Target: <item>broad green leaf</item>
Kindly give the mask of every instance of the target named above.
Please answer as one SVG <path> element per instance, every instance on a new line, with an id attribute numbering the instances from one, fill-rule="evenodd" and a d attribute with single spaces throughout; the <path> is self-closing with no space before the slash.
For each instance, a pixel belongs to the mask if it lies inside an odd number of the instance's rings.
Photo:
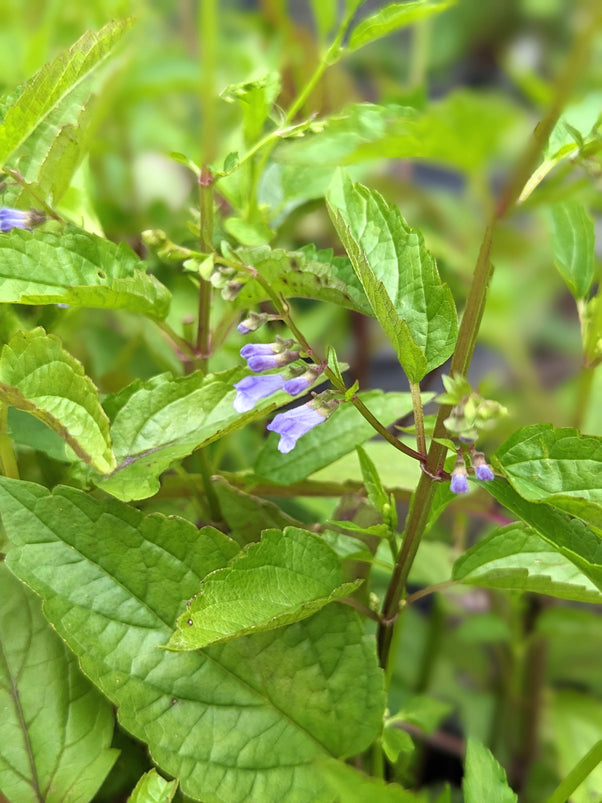
<path id="1" fill-rule="evenodd" d="M 53 494 L 35 484 L 0 478 L 0 504 L 4 526 L 14 547 L 8 556 L 9 567 L 44 599 L 44 613 L 79 659 L 83 670 L 116 706 L 122 727 L 149 745 L 153 759 L 165 773 L 178 778 L 184 793 L 208 803 L 246 803 L 252 794 L 260 800 L 332 802 L 315 770 L 314 761 L 321 756 L 343 758 L 364 751 L 380 731 L 384 706 L 383 673 L 377 666 L 374 639 L 364 635 L 360 617 L 344 605 L 330 605 L 307 620 L 198 651 L 178 653 L 157 649 L 168 641 L 176 617 L 182 610 L 182 599 L 194 596 L 204 576 L 226 565 L 238 547 L 226 536 L 209 527 L 200 530 L 182 519 L 154 514 L 144 517 L 138 510 L 108 498 L 100 502 L 72 488 L 56 489 Z"/>
<path id="2" fill-rule="evenodd" d="M 463 782 L 462 786 L 465 803 L 515 803 L 517 796 L 509 786 L 507 780 L 505 772 L 489 750 L 482 744 L 470 736 L 467 741 L 466 757 Z"/>
<path id="3" fill-rule="evenodd" d="M 194 650 L 256 632 L 271 630 L 309 617 L 329 603 L 350 594 L 361 582 L 343 584 L 340 562 L 332 549 L 318 536 L 298 528 L 288 527 L 284 530 L 266 530 L 259 543 L 250 545 L 240 554 L 233 558 L 228 567 L 214 572 L 203 580 L 199 591 L 186 611 L 178 618 L 176 631 L 169 642 L 169 648 L 176 650 Z"/>
<path id="4" fill-rule="evenodd" d="M 528 501 L 545 502 L 584 520 L 602 535 L 602 438 L 582 435 L 574 428 L 556 428 L 549 424 L 537 424 L 520 429 L 496 451 L 496 458 L 504 473 L 516 491 Z"/>
<path id="5" fill-rule="evenodd" d="M 67 228 L 63 235 L 47 232 L 14 230 L 0 237 L 0 303 L 17 303 L 34 305 L 63 303 L 76 306 L 131 310 L 157 318 L 164 318 L 169 310 L 170 292 L 153 276 L 145 273 L 145 265 L 128 246 L 115 244 L 95 235 Z"/>
<path id="6" fill-rule="evenodd" d="M 327 761 L 323 760 L 318 762 L 316 770 L 323 777 L 323 781 L 329 788 L 330 796 L 329 800 L 333 800 L 337 803 L 379 803 L 418 803 L 417 797 L 397 784 L 386 783 L 383 779 L 369 776 L 351 766 L 340 761 Z"/>
<path id="7" fill-rule="evenodd" d="M 441 282 L 434 259 L 426 249 L 421 233 L 409 228 L 396 207 L 387 203 L 381 195 L 353 182 L 343 173 L 338 172 L 328 193 L 329 212 L 379 322 L 390 339 L 409 378 L 417 382 L 430 370 L 440 365 L 453 351 L 457 334 L 457 319 L 454 303 L 449 288 Z"/>
<path id="8" fill-rule="evenodd" d="M 248 493 L 231 485 L 223 477 L 217 476 L 212 479 L 213 487 L 219 503 L 223 518 L 228 526 L 231 537 L 243 546 L 258 541 L 262 532 L 267 529 L 281 529 L 292 526 L 302 526 L 301 522 L 295 520 L 274 503 Z"/>
<path id="9" fill-rule="evenodd" d="M 348 260 L 340 257 L 334 258 L 331 251 L 318 251 L 308 248 L 293 252 L 282 249 L 271 249 L 267 246 L 238 248 L 235 253 L 243 264 L 253 267 L 270 286 L 272 290 L 281 293 L 287 297 L 302 297 L 325 301 L 366 314 L 372 314 L 363 291 Z M 269 294 L 261 283 L 253 279 L 249 279 L 238 292 L 234 305 L 239 308 L 251 307 L 269 298 Z"/>
<path id="10" fill-rule="evenodd" d="M 550 205 L 550 217 L 552 232 L 552 245 L 556 266 L 576 300 L 585 298 L 589 292 L 595 276 L 595 255 L 594 251 L 595 241 L 593 221 L 582 204 L 575 200 Z"/>
<path id="11" fill-rule="evenodd" d="M 178 787 L 178 780 L 168 781 L 158 774 L 154 768 L 142 776 L 128 799 L 128 803 L 170 803 L 173 799 Z"/>
<path id="12" fill-rule="evenodd" d="M 105 60 L 116 43 L 130 26 L 131 21 L 112 21 L 97 33 L 87 32 L 67 51 L 58 56 L 39 70 L 29 83 L 25 85 L 21 94 L 9 108 L 0 127 L 0 166 L 5 164 L 7 158 L 23 144 L 58 106 Z"/>
<path id="13" fill-rule="evenodd" d="M 254 471 L 258 476 L 279 484 L 288 484 L 305 478 L 342 456 L 354 450 L 356 446 L 374 437 L 375 431 L 351 403 L 340 404 L 338 409 L 323 423 L 300 438 L 292 452 L 282 455 L 277 449 L 278 437 L 274 432 L 270 434 L 254 465 Z M 380 391 L 369 391 L 357 395 L 375 416 L 386 426 L 410 412 L 412 408 L 411 395 L 406 393 L 384 393 Z M 392 460 L 396 456 L 391 446 Z"/>
<path id="14" fill-rule="evenodd" d="M 81 673 L 74 655 L 70 653 L 42 615 L 39 599 L 11 575 L 4 564 L 0 563 L 0 708 L 0 789 L 12 803 L 43 800 L 47 803 L 89 803 L 116 760 L 119 752 L 110 748 L 114 724 L 111 706 Z"/>
<path id="15" fill-rule="evenodd" d="M 91 380 L 86 376 L 82 365 L 63 349 L 57 337 L 46 334 L 40 327 L 28 333 L 18 332 L 4 348 L 0 356 L 0 399 L 6 404 L 33 415 L 57 433 L 79 457 L 102 473 L 110 472 L 115 465 L 109 434 L 109 421 L 100 404 L 97 390 Z"/>
<path id="16" fill-rule="evenodd" d="M 497 478 L 485 484 L 490 494 L 527 524 L 534 528 L 544 540 L 580 569 L 582 573 L 592 581 L 598 589 L 602 590 L 602 541 L 598 535 L 582 521 L 557 508 L 542 502 L 530 502 L 519 495 L 508 482 Z"/>
<path id="17" fill-rule="evenodd" d="M 358 24 L 352 32 L 349 41 L 349 49 L 353 51 L 404 27 L 406 27 L 440 13 L 453 5 L 453 1 L 439 2 L 428 2 L 428 0 L 415 0 L 415 2 L 395 3 L 386 6 Z"/>
<path id="18" fill-rule="evenodd" d="M 543 541 L 532 528 L 521 524 L 513 524 L 497 529 L 490 535 L 473 546 L 454 563 L 453 579 L 462 583 L 490 588 L 525 591 L 581 602 L 602 603 L 602 593 L 599 588 L 562 554 Z"/>
<path id="19" fill-rule="evenodd" d="M 201 371 L 175 379 L 170 374 L 159 375 L 145 383 L 135 382 L 116 395 L 105 400 L 105 408 L 112 420 L 111 433 L 117 467 L 112 475 L 103 479 L 101 485 L 104 490 L 125 501 L 152 496 L 159 488 L 159 475 L 176 461 L 190 454 L 195 450 L 274 411 L 279 404 L 290 402 L 290 395 L 280 392 L 258 403 L 252 411 L 240 415 L 233 407 L 235 392 L 233 384 L 249 373 L 242 367 L 216 374 L 203 375 Z"/>

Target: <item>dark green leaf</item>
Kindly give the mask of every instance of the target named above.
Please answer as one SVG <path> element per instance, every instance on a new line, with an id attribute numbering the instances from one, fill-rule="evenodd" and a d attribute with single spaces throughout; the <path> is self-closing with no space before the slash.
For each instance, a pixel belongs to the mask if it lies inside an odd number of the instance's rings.
<path id="1" fill-rule="evenodd" d="M 429 371 L 441 364 L 452 353 L 457 333 L 456 311 L 450 289 L 441 282 L 434 259 L 425 247 L 422 236 L 418 231 L 410 229 L 395 206 L 389 204 L 377 193 L 352 182 L 344 173 L 339 172 L 329 190 L 328 201 L 330 214 L 380 324 L 391 340 L 403 367 L 411 380 L 418 381 Z"/>
<path id="2" fill-rule="evenodd" d="M 602 592 L 569 559 L 548 544 L 531 528 L 523 524 L 514 524 L 498 529 L 472 547 L 454 563 L 453 579 L 468 584 L 491 588 L 526 591 L 581 602 L 602 603 Z"/>
<path id="3" fill-rule="evenodd" d="M 346 757 L 365 750 L 380 731 L 384 706 L 383 675 L 377 665 L 373 638 L 365 636 L 358 615 L 343 605 L 330 605 L 307 620 L 198 651 L 179 653 L 156 649 L 167 642 L 184 597 L 192 597 L 207 574 L 226 565 L 237 545 L 211 527 L 199 531 L 187 521 L 155 514 L 145 517 L 137 510 L 114 500 L 97 501 L 74 489 L 57 489 L 53 494 L 34 484 L 0 478 L 0 499 L 3 523 L 14 547 L 8 559 L 13 570 L 44 599 L 44 613 L 79 658 L 83 670 L 117 707 L 122 726 L 149 745 L 152 757 L 167 774 L 179 778 L 184 793 L 209 803 L 246 803 L 260 789 L 260 799 L 297 803 L 300 794 L 316 803 L 332 803 L 313 762 L 320 756 Z"/>
<path id="4" fill-rule="evenodd" d="M 0 399 L 6 404 L 33 415 L 61 436 L 79 457 L 104 474 L 111 471 L 115 464 L 109 437 L 109 422 L 100 404 L 97 390 L 90 379 L 84 374 L 83 366 L 63 349 L 58 338 L 38 328 L 28 333 L 20 332 L 3 348 L 0 358 Z"/>
<path id="5" fill-rule="evenodd" d="M 595 277 L 595 247 L 594 224 L 583 205 L 573 200 L 554 204 L 550 208 L 550 216 L 552 228 L 552 245 L 556 266 L 575 298 L 582 299 L 587 296 Z"/>
<path id="6" fill-rule="evenodd" d="M 271 433 L 254 466 L 254 471 L 258 476 L 279 484 L 288 484 L 305 478 L 342 456 L 352 451 L 359 445 L 373 437 L 375 433 L 373 428 L 349 402 L 341 405 L 326 421 L 300 438 L 292 452 L 282 455 L 277 449 L 278 437 L 275 433 Z M 384 393 L 380 391 L 369 391 L 358 395 L 370 410 L 386 427 L 412 410 L 411 395 L 406 393 Z M 393 458 L 395 454 L 391 446 Z"/>
<path id="7" fill-rule="evenodd" d="M 232 560 L 228 567 L 214 572 L 204 579 L 198 592 L 185 613 L 178 618 L 176 631 L 168 644 L 171 649 L 184 651 L 197 649 L 253 633 L 275 629 L 308 618 L 329 603 L 352 593 L 361 582 L 343 584 L 340 562 L 331 548 L 318 536 L 297 528 L 289 527 L 284 530 L 265 530 L 260 543 L 250 545 Z"/>
<path id="8" fill-rule="evenodd" d="M 158 318 L 164 318 L 169 310 L 170 292 L 153 276 L 145 273 L 145 264 L 124 244 L 118 245 L 87 232 L 70 229 L 60 236 L 49 232 L 15 230 L 0 237 L 0 303 L 49 304 L 63 303 L 76 306 L 130 310 Z"/>
<path id="9" fill-rule="evenodd" d="M 81 673 L 76 660 L 42 616 L 39 599 L 12 576 L 4 564 L 0 563 L 0 708 L 0 788 L 10 801 L 44 801 L 48 803 L 89 803 L 117 758 L 118 751 L 110 748 L 114 724 L 111 706 Z"/>

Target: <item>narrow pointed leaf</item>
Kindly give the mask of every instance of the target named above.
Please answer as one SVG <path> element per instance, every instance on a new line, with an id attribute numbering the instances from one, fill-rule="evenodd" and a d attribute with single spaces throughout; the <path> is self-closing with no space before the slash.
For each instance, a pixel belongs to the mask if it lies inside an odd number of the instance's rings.
<path id="1" fill-rule="evenodd" d="M 258 476 L 279 484 L 288 484 L 305 478 L 343 456 L 374 436 L 375 430 L 351 404 L 340 404 L 338 409 L 323 423 L 300 438 L 292 452 L 282 455 L 277 449 L 278 437 L 274 434 L 270 435 L 254 466 L 254 471 Z M 369 391 L 357 395 L 369 409 L 384 425 L 388 426 L 412 410 L 411 394 L 405 393 L 384 393 L 380 391 Z M 391 446 L 393 458 L 395 454 Z"/>
<path id="2" fill-rule="evenodd" d="M 595 278 L 595 246 L 594 223 L 581 203 L 574 201 L 553 204 L 550 208 L 550 216 L 552 232 L 552 245 L 556 267 L 562 276 L 573 296 L 578 299 L 585 299 Z"/>
<path id="3" fill-rule="evenodd" d="M 43 597 L 45 614 L 79 659 L 83 670 L 117 707 L 121 724 L 137 738 L 148 743 L 152 757 L 165 773 L 178 778 L 184 793 L 208 803 L 246 803 L 249 799 L 332 803 L 315 771 L 314 760 L 321 756 L 343 758 L 365 750 L 381 729 L 384 704 L 383 675 L 377 665 L 373 638 L 365 636 L 358 615 L 345 606 L 330 605 L 307 620 L 198 651 L 182 653 L 156 649 L 167 642 L 184 598 L 193 596 L 206 574 L 225 566 L 237 548 L 230 539 L 209 527 L 200 531 L 177 517 L 147 516 L 115 500 L 98 501 L 72 488 L 57 489 L 53 494 L 35 484 L 0 478 L 0 507 L 6 533 L 14 545 L 8 559 L 11 570 Z"/>
<path id="4" fill-rule="evenodd" d="M 33 415 L 59 434 L 80 458 L 102 473 L 110 472 L 115 464 L 109 436 L 109 421 L 100 404 L 97 390 L 91 380 L 86 376 L 82 365 L 62 348 L 60 341 L 54 336 L 45 334 L 42 329 L 38 328 L 28 333 L 18 332 L 4 348 L 0 356 L 0 399 L 6 404 Z"/>
<path id="5" fill-rule="evenodd" d="M 443 363 L 453 351 L 457 334 L 457 319 L 454 303 L 449 288 L 441 282 L 434 259 L 425 247 L 422 235 L 409 227 L 396 207 L 387 203 L 381 195 L 353 182 L 339 170 L 328 192 L 328 204 L 330 215 L 360 280 L 376 316 L 396 351 L 402 366 L 412 381 L 418 381 L 429 371 Z"/>
<path id="6" fill-rule="evenodd" d="M 168 781 L 161 776 L 153 769 L 146 773 L 142 776 L 128 799 L 128 803 L 171 803 L 177 790 L 178 784 L 177 780 Z"/>
<path id="7" fill-rule="evenodd" d="M 496 451 L 496 457 L 506 476 L 517 492 L 527 500 L 535 502 L 545 502 L 587 522 L 602 535 L 602 437 L 581 435 L 575 428 L 556 428 L 549 424 L 537 424 L 520 429 Z"/>
<path id="8" fill-rule="evenodd" d="M 117 758 L 118 751 L 110 748 L 114 724 L 111 706 L 81 673 L 74 655 L 70 653 L 42 615 L 40 600 L 8 572 L 5 565 L 0 563 L 0 742 L 0 788 L 9 801 L 44 801 L 48 803 L 89 803 Z"/>
<path id="9" fill-rule="evenodd" d="M 463 788 L 465 803 L 482 803 L 486 800 L 490 803 L 513 803 L 517 802 L 517 797 L 508 784 L 505 771 L 486 747 L 473 738 L 468 738 L 467 745 L 465 767 L 462 789 Z"/>
<path id="10" fill-rule="evenodd" d="M 63 303 L 77 306 L 128 310 L 163 319 L 169 310 L 170 292 L 153 276 L 145 273 L 145 263 L 125 244 L 118 245 L 90 233 L 69 229 L 60 236 L 51 232 L 14 230 L 0 237 L 0 303 L 17 303 L 34 305 Z"/>
<path id="11" fill-rule="evenodd" d="M 204 579 L 199 591 L 187 610 L 178 620 L 177 628 L 168 645 L 172 650 L 192 650 L 243 636 L 249 633 L 270 630 L 308 618 L 330 602 L 348 595 L 360 585 L 360 581 L 343 584 L 340 562 L 333 550 L 319 537 L 301 529 L 289 527 L 284 530 L 265 530 L 260 543 L 251 545 L 233 559 L 228 567 L 214 572 Z"/>
<path id="12" fill-rule="evenodd" d="M 68 50 L 40 69 L 32 79 L 25 86 L 21 94 L 9 108 L 0 129 L 0 165 L 5 164 L 7 158 L 25 142 L 47 118 L 84 79 L 104 61 L 116 43 L 130 26 L 131 21 L 114 21 L 109 23 L 97 33 L 87 32 Z"/>
<path id="13" fill-rule="evenodd" d="M 558 598 L 581 602 L 602 603 L 602 591 L 570 561 L 565 556 L 545 542 L 533 529 L 523 524 L 514 524 L 498 529 L 472 547 L 454 563 L 452 578 L 465 584 L 484 587 L 544 594 Z"/>
<path id="14" fill-rule="evenodd" d="M 117 464 L 115 472 L 101 482 L 103 489 L 123 500 L 140 499 L 153 495 L 159 488 L 159 475 L 176 461 L 217 439 L 276 409 L 277 405 L 290 402 L 290 396 L 282 391 L 260 402 L 248 413 L 240 414 L 232 407 L 235 396 L 234 384 L 249 372 L 245 369 L 237 368 L 228 371 L 204 376 L 201 371 L 182 377 L 173 378 L 169 375 L 160 375 L 145 383 L 137 382 L 105 401 L 105 407 L 112 421 L 111 432 Z"/>
<path id="15" fill-rule="evenodd" d="M 430 2 L 426 0 L 415 0 L 414 2 L 396 3 L 389 4 L 358 24 L 351 34 L 349 42 L 349 50 L 356 50 L 391 33 L 438 14 L 453 5 L 453 1 L 439 2 Z"/>

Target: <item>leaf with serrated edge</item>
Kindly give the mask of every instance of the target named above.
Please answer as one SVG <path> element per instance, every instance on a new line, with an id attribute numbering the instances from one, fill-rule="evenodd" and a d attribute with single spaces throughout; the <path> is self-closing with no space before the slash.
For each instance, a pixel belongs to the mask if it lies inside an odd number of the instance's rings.
<path id="1" fill-rule="evenodd" d="M 80 672 L 75 656 L 68 651 L 42 615 L 39 599 L 9 573 L 5 565 L 0 563 L 0 685 L 0 788 L 10 801 L 44 800 L 48 803 L 87 803 L 93 797 L 118 757 L 119 751 L 111 749 L 114 722 L 111 706 Z"/>
<path id="2" fill-rule="evenodd" d="M 25 86 L 22 93 L 9 108 L 0 129 L 0 166 L 26 140 L 45 119 L 108 55 L 115 44 L 130 26 L 132 21 L 112 21 L 97 33 L 87 32 L 67 51 L 62 53 L 51 62 L 43 66 Z"/>
<path id="3" fill-rule="evenodd" d="M 127 803 L 171 803 L 177 790 L 178 780 L 168 781 L 158 774 L 156 770 L 152 769 L 141 777 L 129 798 Z"/>
<path id="4" fill-rule="evenodd" d="M 109 498 L 100 502 L 72 488 L 57 489 L 53 494 L 35 484 L 0 478 L 0 507 L 6 532 L 14 546 L 9 555 L 10 568 L 43 598 L 45 615 L 79 658 L 83 670 L 117 706 L 121 724 L 136 737 L 148 743 L 154 760 L 166 773 L 179 778 L 184 793 L 210 803 L 265 801 L 332 803 L 312 764 L 318 756 L 346 757 L 365 750 L 381 730 L 384 701 L 383 673 L 377 666 L 374 639 L 365 635 L 358 614 L 343 605 L 330 605 L 307 620 L 198 651 L 179 653 L 156 649 L 168 640 L 183 597 L 192 597 L 208 572 L 225 566 L 236 546 L 224 535 L 208 527 L 200 531 L 178 517 L 144 516 L 137 510 Z"/>
<path id="5" fill-rule="evenodd" d="M 441 282 L 434 259 L 426 248 L 421 234 L 407 225 L 397 207 L 390 204 L 378 193 L 353 182 L 345 173 L 338 170 L 328 192 L 329 212 L 379 322 L 390 339 L 409 378 L 417 382 L 429 371 L 443 363 L 453 351 L 457 334 L 457 317 L 450 289 Z"/>
<path id="6" fill-rule="evenodd" d="M 102 473 L 110 472 L 115 465 L 109 437 L 109 421 L 100 404 L 97 390 L 79 362 L 63 349 L 57 337 L 46 334 L 40 327 L 28 333 L 18 332 L 4 348 L 0 356 L 0 399 L 6 404 L 31 414 L 42 421 L 59 435 L 79 457 Z"/>
<path id="7" fill-rule="evenodd" d="M 578 568 L 559 552 L 551 547 L 531 528 L 522 524 L 513 524 L 498 529 L 472 547 L 455 562 L 452 575 L 454 580 L 467 584 L 485 587 L 544 594 L 558 598 L 581 602 L 602 603 L 602 592 Z"/>
<path id="8" fill-rule="evenodd" d="M 252 633 L 270 630 L 307 618 L 332 601 L 349 595 L 361 582 L 343 584 L 340 562 L 332 549 L 319 537 L 301 529 L 289 527 L 284 530 L 266 530 L 259 543 L 251 545 L 233 559 L 228 567 L 214 572 L 204 579 L 198 593 L 186 612 L 178 619 L 176 631 L 170 640 L 168 647 L 175 650 L 194 650 Z"/>
<path id="9" fill-rule="evenodd" d="M 549 424 L 537 424 L 519 429 L 496 452 L 496 459 L 509 481 L 518 493 L 526 499 L 535 502 L 545 502 L 583 520 L 602 534 L 602 438 L 580 434 L 575 428 L 556 428 Z"/>
<path id="10" fill-rule="evenodd" d="M 321 775 L 325 784 L 329 787 L 331 795 L 330 800 L 343 801 L 347 803 L 365 803 L 369 801 L 376 803 L 418 803 L 417 797 L 411 792 L 405 790 L 397 784 L 389 784 L 382 778 L 368 776 L 357 769 L 340 761 L 328 760 L 318 760 L 316 770 Z"/>
<path id="11" fill-rule="evenodd" d="M 169 309 L 171 294 L 154 276 L 145 273 L 145 263 L 125 244 L 118 245 L 98 236 L 83 231 L 68 229 L 61 235 L 41 231 L 31 232 L 14 229 L 0 238 L 0 302 L 35 305 L 63 303 L 76 306 L 129 310 L 158 318 L 165 318 Z"/>
<path id="12" fill-rule="evenodd" d="M 290 402 L 290 396 L 282 391 L 258 403 L 253 410 L 240 415 L 233 407 L 235 395 L 234 383 L 250 373 L 243 367 L 205 376 L 199 371 L 184 377 L 175 378 L 168 374 L 157 376 L 145 383 L 135 382 L 104 402 L 105 408 L 112 419 L 111 433 L 118 468 L 112 475 L 103 479 L 100 487 L 122 500 L 141 499 L 153 495 L 159 488 L 159 475 L 176 461 L 219 438 L 244 426 L 248 423 L 272 412 L 280 405 Z"/>
<path id="13" fill-rule="evenodd" d="M 467 747 L 464 776 L 462 785 L 465 803 L 482 803 L 486 801 L 490 803 L 516 803 L 517 797 L 508 784 L 505 771 L 486 747 L 476 740 L 470 737 L 467 741 Z"/>

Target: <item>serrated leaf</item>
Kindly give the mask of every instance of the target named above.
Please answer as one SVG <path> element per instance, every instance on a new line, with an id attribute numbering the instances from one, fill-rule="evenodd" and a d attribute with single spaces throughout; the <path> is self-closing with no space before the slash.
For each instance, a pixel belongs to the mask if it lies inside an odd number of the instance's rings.
<path id="1" fill-rule="evenodd" d="M 531 527 L 521 524 L 512 524 L 498 529 L 472 547 L 454 563 L 452 579 L 466 584 L 484 587 L 544 594 L 558 598 L 581 602 L 602 603 L 602 591 L 562 554 L 543 541 Z"/>
<path id="2" fill-rule="evenodd" d="M 87 32 L 67 51 L 62 53 L 51 62 L 43 66 L 24 87 L 20 95 L 8 109 L 0 130 L 0 165 L 4 165 L 8 157 L 21 146 L 65 99 L 108 55 L 116 43 L 130 26 L 132 21 L 111 21 L 97 33 Z"/>
<path id="3" fill-rule="evenodd" d="M 358 24 L 351 34 L 348 47 L 352 51 L 356 50 L 393 32 L 438 14 L 444 11 L 455 3 L 451 2 L 430 2 L 426 0 L 416 0 L 415 2 L 393 3 L 381 9 Z"/>
<path id="4" fill-rule="evenodd" d="M 110 472 L 115 465 L 109 434 L 109 421 L 100 404 L 96 387 L 86 375 L 81 364 L 63 349 L 58 338 L 38 328 L 28 333 L 19 332 L 3 347 L 0 357 L 0 399 L 6 404 L 35 416 L 59 435 L 79 457 L 102 473 Z"/>
<path id="5" fill-rule="evenodd" d="M 351 451 L 375 435 L 375 430 L 350 403 L 343 404 L 318 428 L 312 430 L 299 439 L 293 451 L 288 454 L 282 454 L 277 450 L 278 436 L 274 433 L 270 434 L 254 465 L 254 470 L 257 475 L 278 484 L 288 484 L 305 478 Z M 411 395 L 406 393 L 384 393 L 380 391 L 369 391 L 357 395 L 376 417 L 386 426 L 410 412 L 412 408 Z"/>
<path id="6" fill-rule="evenodd" d="M 505 771 L 486 747 L 476 740 L 469 736 L 467 743 L 464 777 L 462 786 L 465 803 L 482 803 L 486 800 L 490 803 L 516 803 L 517 797 L 508 784 Z"/>
<path id="7" fill-rule="evenodd" d="M 328 192 L 328 208 L 335 227 L 347 251 L 377 318 L 396 351 L 402 366 L 411 380 L 417 382 L 430 370 L 440 365 L 453 351 L 457 334 L 457 321 L 454 303 L 449 288 L 441 282 L 434 259 L 425 247 L 422 235 L 408 226 L 395 206 L 388 204 L 381 195 L 353 182 L 339 170 Z"/>
<path id="8" fill-rule="evenodd" d="M 542 502 L 530 502 L 519 495 L 508 482 L 498 478 L 486 483 L 486 488 L 491 495 L 525 522 L 536 530 L 543 539 L 575 565 L 598 589 L 602 590 L 602 541 L 598 535 L 582 521 L 557 508 Z"/>
<path id="9" fill-rule="evenodd" d="M 159 488 L 159 475 L 177 460 L 256 419 L 273 412 L 279 405 L 291 400 L 288 394 L 280 392 L 257 404 L 253 410 L 240 415 L 233 407 L 235 392 L 233 384 L 249 373 L 243 367 L 204 376 L 201 372 L 175 378 L 168 374 L 159 375 L 145 383 L 135 382 L 116 395 L 105 400 L 105 408 L 112 420 L 111 433 L 117 467 L 111 476 L 104 478 L 101 484 L 104 490 L 125 501 L 152 496 Z"/>
<path id="10" fill-rule="evenodd" d="M 383 672 L 377 666 L 374 638 L 365 636 L 359 616 L 345 606 L 332 604 L 305 621 L 194 652 L 177 653 L 156 649 L 167 642 L 184 597 L 192 597 L 207 574 L 226 565 L 237 545 L 208 526 L 201 531 L 185 520 L 153 514 L 145 517 L 137 510 L 109 498 L 100 502 L 72 488 L 56 489 L 53 494 L 35 484 L 0 478 L 0 500 L 4 527 L 14 546 L 9 557 L 10 568 L 44 599 L 44 613 L 78 657 L 83 670 L 117 707 L 121 724 L 137 738 L 148 743 L 153 760 L 167 773 L 179 779 L 184 793 L 208 803 L 246 803 L 252 794 L 262 799 L 296 803 L 300 795 L 317 803 L 332 803 L 315 772 L 314 761 L 318 756 L 346 757 L 365 750 L 380 731 L 384 706 Z"/>
<path id="11" fill-rule="evenodd" d="M 317 770 L 323 778 L 323 782 L 328 786 L 331 796 L 328 800 L 333 800 L 337 803 L 365 803 L 369 801 L 373 803 L 418 803 L 418 798 L 412 793 L 405 790 L 397 784 L 388 784 L 383 778 L 370 777 L 351 766 L 340 761 L 322 761 L 317 762 Z"/>
<path id="12" fill-rule="evenodd" d="M 259 543 L 250 545 L 230 562 L 228 567 L 214 572 L 204 579 L 198 593 L 186 612 L 179 617 L 176 631 L 169 641 L 168 648 L 185 651 L 198 649 L 253 633 L 275 629 L 307 618 L 331 602 L 351 594 L 362 582 L 343 583 L 340 563 L 334 552 L 321 538 L 302 529 L 289 527 L 284 530 L 265 530 Z"/>
<path id="13" fill-rule="evenodd" d="M 141 777 L 128 799 L 128 803 L 170 803 L 173 799 L 178 787 L 178 780 L 168 781 L 158 774 L 156 770 L 152 769 Z"/>
<path id="14" fill-rule="evenodd" d="M 281 249 L 271 249 L 267 246 L 238 248 L 235 255 L 242 263 L 254 267 L 274 292 L 282 293 L 287 298 L 302 297 L 325 301 L 366 314 L 372 314 L 361 286 L 358 283 L 353 270 L 346 259 L 334 258 L 331 251 L 318 251 L 308 249 L 292 252 Z M 236 308 L 246 308 L 270 298 L 261 282 L 251 279 L 242 286 L 234 302 Z"/>
<path id="15" fill-rule="evenodd" d="M 17 303 L 34 305 L 62 303 L 77 306 L 128 310 L 159 318 L 167 316 L 171 294 L 154 276 L 146 274 L 144 264 L 126 244 L 119 245 L 87 232 L 68 229 L 61 235 L 48 232 L 14 230 L 0 237 L 0 303 Z"/>
<path id="16" fill-rule="evenodd" d="M 551 204 L 550 209 L 550 217 L 552 232 L 552 246 L 556 267 L 561 274 L 573 296 L 577 299 L 584 299 L 588 294 L 595 277 L 595 247 L 594 224 L 583 205 L 576 201 L 572 200 L 561 203 Z"/>
<path id="17" fill-rule="evenodd" d="M 602 438 L 582 435 L 574 428 L 556 428 L 550 424 L 537 424 L 520 429 L 497 450 L 496 458 L 504 473 L 516 491 L 527 500 L 535 502 L 545 502 L 585 521 L 602 534 Z"/>
<path id="18" fill-rule="evenodd" d="M 6 566 L 0 563 L 0 708 L 0 789 L 11 802 L 42 800 L 46 803 L 89 803 L 118 757 L 119 751 L 110 748 L 114 724 L 111 706 L 81 673 L 75 657 L 70 653 L 42 616 L 40 600 L 10 574 Z"/>

